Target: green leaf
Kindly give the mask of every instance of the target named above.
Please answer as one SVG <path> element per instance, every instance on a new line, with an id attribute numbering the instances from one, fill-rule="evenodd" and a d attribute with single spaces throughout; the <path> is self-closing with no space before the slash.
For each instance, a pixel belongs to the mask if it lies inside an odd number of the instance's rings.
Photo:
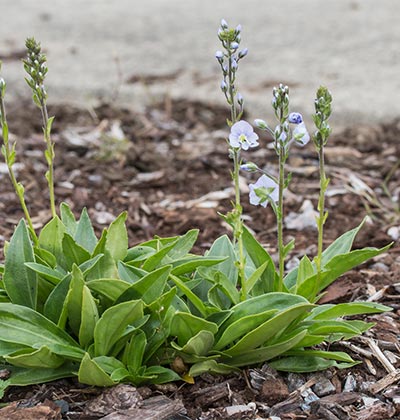
<path id="1" fill-rule="evenodd" d="M 127 230 L 125 224 L 127 216 L 127 212 L 123 212 L 111 223 L 108 229 L 106 244 L 106 248 L 114 259 L 116 261 L 120 260 L 124 260 L 127 254 L 128 244 L 128 237 Z"/>
<path id="2" fill-rule="evenodd" d="M 55 268 L 57 264 L 57 260 L 55 256 L 50 252 L 42 248 L 38 247 L 34 247 L 35 260 L 38 262 L 42 262 L 43 265 L 46 265 L 52 268 Z M 58 269 L 60 268 L 59 266 Z"/>
<path id="3" fill-rule="evenodd" d="M 276 283 L 278 282 L 278 275 L 276 272 L 273 260 L 266 250 L 262 246 L 253 236 L 248 229 L 244 225 L 242 238 L 244 247 L 247 254 L 247 258 L 253 262 L 255 269 L 261 266 L 267 262 L 267 267 L 258 281 L 253 288 L 253 295 L 259 295 L 263 293 L 274 292 Z"/>
<path id="4" fill-rule="evenodd" d="M 78 266 L 91 259 L 91 254 L 84 248 L 77 243 L 69 234 L 65 233 L 62 242 L 62 249 L 66 262 L 66 266 L 68 270 L 72 270 L 71 269 L 74 263 Z"/>
<path id="5" fill-rule="evenodd" d="M 187 255 L 192 248 L 197 239 L 200 230 L 194 229 L 188 231 L 185 235 L 181 236 L 173 243 L 174 245 L 165 256 L 162 261 L 162 264 L 169 264 L 173 261 L 183 258 Z"/>
<path id="6" fill-rule="evenodd" d="M 142 267 L 142 269 L 147 271 L 149 272 L 160 266 L 162 261 L 167 254 L 173 249 L 178 240 L 177 238 L 175 241 L 171 243 L 164 246 L 154 254 L 147 259 L 144 263 Z"/>
<path id="7" fill-rule="evenodd" d="M 212 245 L 210 249 L 206 254 L 206 258 L 225 258 L 225 260 L 212 268 L 223 273 L 229 280 L 232 284 L 236 286 L 238 277 L 238 270 L 235 264 L 237 258 L 236 253 L 234 249 L 230 240 L 227 235 L 223 235 L 216 240 Z"/>
<path id="8" fill-rule="evenodd" d="M 379 249 L 375 248 L 365 248 L 352 251 L 346 254 L 341 254 L 334 257 L 325 265 L 324 270 L 321 274 L 320 279 L 320 283 L 317 292 L 318 293 L 327 287 L 341 275 L 353 268 L 369 259 L 374 257 L 386 251 L 391 245 Z M 315 289 L 315 284 L 317 280 L 317 273 L 304 281 L 297 289 L 297 294 L 304 296 L 311 299 L 313 296 Z"/>
<path id="9" fill-rule="evenodd" d="M 137 373 L 142 366 L 145 351 L 147 342 L 145 333 L 139 330 L 130 340 L 127 344 L 122 358 L 123 362 L 128 368 L 131 373 Z"/>
<path id="10" fill-rule="evenodd" d="M 79 361 L 83 353 L 77 344 L 68 334 L 42 315 L 30 308 L 9 303 L 0 303 L 0 336 L 2 340 L 9 342 L 22 344 L 22 345 L 35 348 L 45 345 L 54 353 L 67 357 L 73 358 Z"/>
<path id="11" fill-rule="evenodd" d="M 189 373 L 190 376 L 195 377 L 207 372 L 224 375 L 229 374 L 233 372 L 240 372 L 240 370 L 232 366 L 216 362 L 215 360 L 208 360 L 201 362 L 197 363 L 191 366 Z"/>
<path id="12" fill-rule="evenodd" d="M 128 250 L 124 262 L 128 263 L 126 264 L 134 265 L 143 261 L 147 259 L 152 255 L 154 255 L 156 251 L 153 247 L 139 245 L 134 247 L 133 247 Z"/>
<path id="13" fill-rule="evenodd" d="M 277 313 L 277 309 L 270 309 L 263 312 L 256 314 L 248 315 L 243 317 L 239 319 L 234 322 L 230 323 L 218 340 L 214 347 L 215 350 L 221 350 L 228 345 L 253 330 L 260 325 Z"/>
<path id="14" fill-rule="evenodd" d="M 82 301 L 81 322 L 79 332 L 79 341 L 82 347 L 86 348 L 93 342 L 95 326 L 99 318 L 99 316 L 97 308 L 96 303 L 88 287 L 85 285 L 82 291 Z"/>
<path id="15" fill-rule="evenodd" d="M 85 284 L 90 288 L 89 289 L 109 299 L 110 301 L 114 302 L 132 285 L 125 281 L 117 279 L 99 279 L 95 280 L 91 280 Z"/>
<path id="16" fill-rule="evenodd" d="M 248 333 L 233 346 L 224 352 L 230 356 L 234 356 L 257 347 L 267 342 L 271 338 L 275 336 L 276 334 L 281 333 L 294 321 L 314 306 L 314 305 L 307 303 L 302 303 L 297 305 L 292 306 L 287 309 L 280 312 Z"/>
<path id="17" fill-rule="evenodd" d="M 69 325 L 76 336 L 78 337 L 81 323 L 82 309 L 83 289 L 85 284 L 82 273 L 76 265 L 72 266 L 71 280 L 69 290 L 67 297 L 67 303 L 68 317 Z"/>
<path id="18" fill-rule="evenodd" d="M 332 304 L 320 305 L 313 309 L 307 319 L 320 320 L 325 320 L 336 319 L 341 317 L 354 315 L 374 313 L 380 313 L 393 310 L 393 308 L 378 303 L 372 302 L 351 302 L 347 303 L 343 303 L 334 305 Z"/>
<path id="19" fill-rule="evenodd" d="M 76 231 L 77 227 L 77 223 L 74 215 L 67 203 L 62 202 L 64 203 L 61 203 L 60 208 L 61 219 L 65 227 L 67 233 L 73 237 L 75 236 Z"/>
<path id="20" fill-rule="evenodd" d="M 178 340 L 178 344 L 182 347 L 193 337 L 198 334 L 202 330 L 211 332 L 214 336 L 217 333 L 218 329 L 217 325 L 204 319 L 185 312 L 176 312 L 171 325 L 171 330 L 170 332 L 171 336 L 176 336 Z"/>
<path id="21" fill-rule="evenodd" d="M 304 255 L 300 262 L 298 269 L 297 280 L 297 285 L 299 285 L 305 281 L 308 278 L 312 276 L 316 273 L 314 266 L 307 256 L 308 255 Z"/>
<path id="22" fill-rule="evenodd" d="M 207 317 L 212 311 L 204 305 L 203 301 L 194 293 L 192 291 L 187 285 L 176 276 L 172 275 L 170 275 L 171 280 L 175 283 L 178 288 L 189 300 L 195 307 L 203 317 Z"/>
<path id="23" fill-rule="evenodd" d="M 145 371 L 145 377 L 151 377 L 152 379 L 148 382 L 152 384 L 162 384 L 171 382 L 181 380 L 181 377 L 177 373 L 170 369 L 162 366 L 149 366 Z"/>
<path id="24" fill-rule="evenodd" d="M 345 233 L 335 240 L 322 254 L 322 268 L 324 268 L 327 263 L 333 258 L 339 255 L 349 253 L 352 247 L 355 238 L 358 233 L 361 229 L 365 222 L 365 218 L 359 226 Z"/>
<path id="25" fill-rule="evenodd" d="M 95 355 L 99 356 L 108 355 L 114 345 L 123 334 L 126 328 L 135 321 L 143 317 L 143 302 L 138 300 L 131 301 L 120 303 L 107 309 L 102 315 L 96 325 L 94 332 L 94 349 Z"/>
<path id="26" fill-rule="evenodd" d="M 269 366 L 279 371 L 291 372 L 296 373 L 303 373 L 319 371 L 328 369 L 332 367 L 343 368 L 349 368 L 359 363 L 354 361 L 351 363 L 339 363 L 335 360 L 331 360 L 320 357 L 306 356 L 292 356 L 288 357 L 285 357 L 275 361 L 269 362 Z"/>
<path id="27" fill-rule="evenodd" d="M 100 367 L 98 363 L 91 359 L 88 353 L 86 353 L 82 360 L 79 368 L 78 377 L 79 382 L 85 384 L 95 386 L 99 386 L 103 387 L 116 385 L 116 382 L 112 380 L 108 374 Z"/>
<path id="28" fill-rule="evenodd" d="M 118 298 L 118 302 L 129 300 L 138 299 L 142 299 L 144 303 L 148 304 L 160 297 L 164 293 L 166 284 L 171 271 L 172 266 L 168 265 L 160 268 L 149 273 L 134 283 Z"/>
<path id="29" fill-rule="evenodd" d="M 8 295 L 13 303 L 36 309 L 38 288 L 37 274 L 24 265 L 28 262 L 35 262 L 34 257 L 33 249 L 25 222 L 21 219 L 12 237 L 8 247 L 5 262 L 5 269 L 3 277 L 4 286 Z"/>
<path id="30" fill-rule="evenodd" d="M 276 343 L 272 345 L 244 351 L 232 357 L 227 358 L 226 360 L 229 365 L 240 367 L 241 366 L 246 366 L 258 363 L 263 363 L 272 359 L 280 355 L 299 344 L 303 339 L 307 333 L 306 331 L 301 331 L 296 334 L 292 334 L 288 337 L 283 338 Z"/>
<path id="31" fill-rule="evenodd" d="M 173 263 L 173 268 L 171 273 L 178 276 L 181 275 L 194 272 L 198 267 L 207 267 L 214 266 L 226 260 L 226 257 L 222 258 L 218 257 L 196 257 L 198 256 L 183 260 L 179 260 Z"/>
<path id="32" fill-rule="evenodd" d="M 214 342 L 214 335 L 212 332 L 205 330 L 201 330 L 194 336 L 187 341 L 187 342 L 180 350 L 185 353 L 193 355 L 202 356 L 206 356 L 213 346 Z"/>
<path id="33" fill-rule="evenodd" d="M 82 211 L 80 219 L 77 225 L 76 232 L 74 238 L 76 242 L 92 254 L 97 244 L 97 239 L 92 225 L 87 212 L 86 207 Z"/>
<path id="34" fill-rule="evenodd" d="M 70 286 L 71 279 L 71 275 L 69 274 L 63 278 L 63 279 L 53 290 L 48 297 L 45 303 L 44 308 L 44 315 L 49 319 L 56 324 L 61 328 L 64 328 L 66 323 L 67 317 L 67 297 Z"/>
<path id="35" fill-rule="evenodd" d="M 24 368 L 7 365 L 0 365 L 0 368 L 8 370 L 11 374 L 9 379 L 7 381 L 9 386 L 24 386 L 36 384 L 41 384 L 47 382 L 54 381 L 59 379 L 71 377 L 75 376 L 74 371 L 76 371 L 76 365 L 70 363 L 66 363 L 60 367 L 55 369 L 33 368 L 28 369 Z"/>
<path id="36" fill-rule="evenodd" d="M 40 264 L 32 262 L 30 263 L 25 263 L 26 268 L 27 267 L 37 274 L 38 274 L 43 278 L 50 282 L 51 284 L 56 285 L 62 280 L 64 276 L 60 271 L 50 268 L 47 266 Z"/>
<path id="37" fill-rule="evenodd" d="M 139 268 L 130 265 L 119 260 L 118 265 L 118 272 L 121 279 L 132 284 L 136 282 L 143 277 L 148 274 L 148 272 Z"/>
<path id="38" fill-rule="evenodd" d="M 22 349 L 6 356 L 3 357 L 7 362 L 15 366 L 30 368 L 34 368 L 53 369 L 60 367 L 64 363 L 65 359 L 51 352 L 47 346 L 43 346 L 38 349 Z"/>
<path id="39" fill-rule="evenodd" d="M 53 254 L 56 258 L 58 265 L 66 269 L 65 265 L 62 244 L 63 237 L 65 232 L 65 228 L 62 222 L 58 216 L 54 216 L 43 228 L 40 233 L 39 238 L 39 246 Z"/>

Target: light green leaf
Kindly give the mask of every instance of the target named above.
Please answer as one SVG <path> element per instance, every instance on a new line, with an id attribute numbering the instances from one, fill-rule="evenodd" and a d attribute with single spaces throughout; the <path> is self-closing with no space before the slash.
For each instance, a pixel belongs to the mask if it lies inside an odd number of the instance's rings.
<path id="1" fill-rule="evenodd" d="M 71 279 L 71 275 L 69 274 L 63 278 L 63 279 L 53 290 L 48 297 L 45 303 L 44 308 L 44 315 L 49 319 L 56 324 L 61 328 L 64 329 L 66 323 L 67 317 L 67 297 L 70 286 Z"/>
<path id="2" fill-rule="evenodd" d="M 137 373 L 142 366 L 145 351 L 147 342 L 145 333 L 143 331 L 139 330 L 130 340 L 127 344 L 122 359 L 124 363 L 128 368 L 131 373 Z"/>
<path id="3" fill-rule="evenodd" d="M 25 222 L 21 219 L 12 237 L 8 247 L 5 262 L 5 269 L 3 277 L 3 283 L 8 295 L 13 303 L 36 309 L 37 301 L 38 287 L 37 274 L 24 265 L 28 262 L 35 262 L 34 257 L 33 249 Z"/>
<path id="4" fill-rule="evenodd" d="M 178 340 L 178 344 L 182 347 L 193 337 L 201 331 L 208 331 L 215 335 L 218 330 L 218 326 L 215 324 L 204 319 L 185 312 L 176 312 L 171 325 L 171 330 L 170 332 L 171 336 L 176 336 Z"/>
<path id="5" fill-rule="evenodd" d="M 83 247 L 78 244 L 69 234 L 65 233 L 62 242 L 62 249 L 66 262 L 66 266 L 68 270 L 72 270 L 71 269 L 74 263 L 78 266 L 91 259 L 91 254 Z"/>
<path id="6" fill-rule="evenodd" d="M 54 285 L 56 285 L 63 279 L 64 275 L 60 271 L 50 268 L 47 266 L 41 264 L 30 262 L 32 263 L 25 263 L 26 268 L 27 267 Z"/>
<path id="7" fill-rule="evenodd" d="M 67 233 L 73 237 L 75 236 L 76 231 L 77 227 L 77 223 L 74 215 L 67 203 L 62 202 L 60 206 L 60 211 L 62 223 L 64 224 Z"/>
<path id="8" fill-rule="evenodd" d="M 91 280 L 85 284 L 90 288 L 89 289 L 109 299 L 110 301 L 115 302 L 131 285 L 131 284 L 119 279 L 99 279 L 95 280 Z"/>
<path id="9" fill-rule="evenodd" d="M 355 365 L 361 363 L 354 361 L 351 363 L 339 363 L 335 360 L 331 360 L 320 357 L 308 356 L 291 356 L 289 357 L 284 357 L 275 361 L 269 362 L 269 366 L 279 371 L 291 372 L 298 373 L 303 373 L 319 371 L 328 369 L 332 367 L 335 367 L 340 369 L 345 368 L 349 368 Z"/>
<path id="10" fill-rule="evenodd" d="M 0 334 L 1 340 L 14 343 L 18 343 L 30 347 L 37 348 L 41 346 L 47 346 L 53 352 L 62 356 L 70 357 L 79 360 L 83 353 L 77 344 L 68 334 L 42 315 L 30 308 L 9 303 L 0 303 Z"/>
<path id="11" fill-rule="evenodd" d="M 44 249 L 48 251 L 56 257 L 57 263 L 60 267 L 66 268 L 62 246 L 62 242 L 65 232 L 65 228 L 62 222 L 57 215 L 55 216 L 44 226 L 40 233 L 39 238 L 39 247 Z"/>
<path id="12" fill-rule="evenodd" d="M 216 362 L 215 360 L 208 360 L 201 362 L 197 363 L 191 366 L 189 373 L 190 376 L 195 377 L 207 372 L 224 375 L 229 374 L 235 372 L 240 372 L 240 370 L 232 366 Z"/>
<path id="13" fill-rule="evenodd" d="M 128 326 L 139 319 L 143 317 L 143 303 L 139 300 L 132 300 L 134 301 L 123 302 L 109 308 L 103 313 L 96 325 L 94 332 L 94 351 L 96 356 L 104 356 L 108 355 L 114 345 L 120 338 Z"/>
<path id="14" fill-rule="evenodd" d="M 85 284 L 82 273 L 76 265 L 73 265 L 72 270 L 71 276 L 72 276 L 68 293 L 67 298 L 68 321 L 71 328 L 75 335 L 79 337 L 79 332 L 81 323 L 82 309 L 82 301 L 83 289 Z"/>
<path id="15" fill-rule="evenodd" d="M 15 366 L 31 368 L 55 369 L 59 367 L 64 363 L 65 359 L 51 352 L 47 346 L 43 346 L 38 349 L 22 349 L 6 356 L 3 357 L 7 362 Z"/>
<path id="16" fill-rule="evenodd" d="M 127 254 L 128 244 L 128 237 L 127 230 L 125 224 L 127 217 L 127 213 L 123 212 L 111 223 L 108 229 L 106 244 L 106 248 L 114 259 L 116 261 L 120 260 L 124 260 Z"/>
<path id="17" fill-rule="evenodd" d="M 85 285 L 82 291 L 82 301 L 81 322 L 79 332 L 79 341 L 82 347 L 86 348 L 93 342 L 94 334 L 94 329 L 99 317 L 97 308 L 96 303 L 88 287 Z"/>
<path id="18" fill-rule="evenodd" d="M 84 248 L 92 254 L 97 244 L 97 239 L 95 235 L 94 230 L 88 215 L 86 208 L 85 207 L 82 211 L 80 219 L 77 226 L 74 238 L 76 242 Z"/>
<path id="19" fill-rule="evenodd" d="M 294 321 L 314 306 L 314 305 L 307 303 L 300 303 L 302 304 L 295 305 L 287 309 L 280 312 L 262 324 L 255 328 L 238 341 L 236 344 L 224 352 L 230 356 L 234 356 L 255 348 L 267 342 L 271 338 L 275 336 L 276 334 L 281 333 Z"/>
<path id="20" fill-rule="evenodd" d="M 103 387 L 116 385 L 117 382 L 114 382 L 106 372 L 100 367 L 98 363 L 91 359 L 88 353 L 86 353 L 82 360 L 79 368 L 78 377 L 79 382 L 84 384 Z"/>

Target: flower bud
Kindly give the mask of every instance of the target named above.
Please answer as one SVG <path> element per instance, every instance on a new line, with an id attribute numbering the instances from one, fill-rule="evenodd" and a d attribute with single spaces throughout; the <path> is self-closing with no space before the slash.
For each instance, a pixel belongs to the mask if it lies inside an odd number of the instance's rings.
<path id="1" fill-rule="evenodd" d="M 244 103 L 244 99 L 242 95 L 240 94 L 242 93 L 237 93 L 236 97 L 237 99 L 238 104 L 241 105 Z"/>
<path id="2" fill-rule="evenodd" d="M 222 29 L 228 29 L 228 24 L 226 20 L 225 19 L 221 19 L 221 20 L 220 24 Z"/>
<path id="3" fill-rule="evenodd" d="M 268 125 L 267 124 L 264 120 L 260 119 L 255 119 L 254 121 L 254 125 L 258 128 L 264 130 L 268 129 Z"/>
<path id="4" fill-rule="evenodd" d="M 236 27 L 235 31 L 239 34 L 240 33 L 242 28 L 240 24 Z"/>
<path id="5" fill-rule="evenodd" d="M 231 64 L 231 68 L 234 70 L 236 70 L 238 67 L 237 61 L 233 58 L 232 57 Z"/>
<path id="6" fill-rule="evenodd" d="M 248 53 L 248 48 L 244 48 L 243 50 L 239 51 L 238 56 L 240 58 L 244 58 Z"/>
<path id="7" fill-rule="evenodd" d="M 240 165 L 240 169 L 249 172 L 256 172 L 260 169 L 259 168 L 255 163 L 251 162 L 248 162 L 245 164 Z"/>
<path id="8" fill-rule="evenodd" d="M 233 50 L 234 50 L 238 49 L 239 45 L 237 42 L 232 42 L 231 45 L 230 45 Z"/>
<path id="9" fill-rule="evenodd" d="M 222 60 L 224 56 L 223 52 L 219 50 L 217 52 L 216 50 L 215 56 L 217 59 L 218 60 Z"/>
<path id="10" fill-rule="evenodd" d="M 221 90 L 224 92 L 226 92 L 228 88 L 227 84 L 226 84 L 225 80 L 222 80 L 220 86 Z"/>

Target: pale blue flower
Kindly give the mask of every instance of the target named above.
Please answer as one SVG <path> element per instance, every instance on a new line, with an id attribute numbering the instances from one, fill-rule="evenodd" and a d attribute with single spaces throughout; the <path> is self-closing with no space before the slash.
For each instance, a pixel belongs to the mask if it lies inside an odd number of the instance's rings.
<path id="1" fill-rule="evenodd" d="M 223 81 L 222 79 L 220 86 L 221 90 L 224 92 L 226 92 L 228 88 L 227 84 L 224 79 Z"/>
<path id="2" fill-rule="evenodd" d="M 308 132 L 304 123 L 305 122 L 300 122 L 302 123 L 297 124 L 294 130 L 293 131 L 293 138 L 299 145 L 303 146 L 307 144 L 310 140 L 310 136 Z"/>
<path id="3" fill-rule="evenodd" d="M 239 46 L 239 43 L 235 42 L 232 42 L 230 45 L 232 49 L 236 50 Z"/>
<path id="4" fill-rule="evenodd" d="M 303 122 L 303 119 L 301 114 L 296 112 L 292 112 L 291 114 L 290 112 L 288 119 L 290 123 L 295 124 L 299 124 Z"/>
<path id="5" fill-rule="evenodd" d="M 238 55 L 239 59 L 244 58 L 248 53 L 248 48 L 244 48 L 243 50 L 239 51 Z"/>
<path id="6" fill-rule="evenodd" d="M 258 135 L 254 131 L 252 126 L 247 122 L 242 120 L 242 121 L 237 122 L 231 127 L 231 131 L 229 137 L 229 143 L 232 147 L 237 148 L 242 148 L 243 150 L 247 150 L 251 147 L 255 147 L 258 146 Z"/>
<path id="7" fill-rule="evenodd" d="M 223 52 L 219 50 L 217 52 L 216 50 L 215 56 L 217 59 L 218 60 L 222 60 L 224 56 Z"/>
<path id="8" fill-rule="evenodd" d="M 269 199 L 276 203 L 279 199 L 279 188 L 278 184 L 266 175 L 262 175 L 254 184 L 249 184 L 250 193 L 249 194 L 250 203 L 253 205 L 260 205 L 264 207 L 268 207 L 267 206 Z"/>

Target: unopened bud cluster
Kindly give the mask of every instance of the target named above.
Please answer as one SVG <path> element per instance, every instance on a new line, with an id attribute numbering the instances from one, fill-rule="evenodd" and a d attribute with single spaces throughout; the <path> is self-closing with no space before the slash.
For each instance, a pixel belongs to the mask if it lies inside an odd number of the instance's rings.
<path id="1" fill-rule="evenodd" d="M 316 113 L 312 116 L 317 129 L 314 135 L 314 142 L 317 148 L 325 145 L 329 136 L 331 132 L 331 129 L 328 123 L 328 120 L 331 114 L 331 110 L 332 96 L 329 90 L 325 87 L 321 86 L 317 91 L 316 99 L 314 103 Z"/>
<path id="2" fill-rule="evenodd" d="M 227 101 L 230 106 L 234 106 L 236 102 L 239 107 L 238 114 L 240 115 L 243 111 L 244 97 L 239 93 L 238 93 L 235 85 L 236 73 L 238 69 L 238 64 L 240 60 L 246 56 L 248 52 L 247 48 L 239 50 L 241 38 L 241 26 L 239 25 L 234 29 L 229 27 L 226 21 L 222 18 L 220 27 L 218 30 L 218 37 L 222 44 L 223 51 L 216 51 L 215 56 L 221 68 L 223 76 L 220 87 L 225 96 Z"/>
<path id="3" fill-rule="evenodd" d="M 46 63 L 46 56 L 42 52 L 40 43 L 33 38 L 28 38 L 25 43 L 27 50 L 27 58 L 23 61 L 25 70 L 30 77 L 25 79 L 27 83 L 33 91 L 33 96 L 35 103 L 39 106 L 46 101 L 47 95 L 44 86 L 45 77 L 48 71 Z"/>

